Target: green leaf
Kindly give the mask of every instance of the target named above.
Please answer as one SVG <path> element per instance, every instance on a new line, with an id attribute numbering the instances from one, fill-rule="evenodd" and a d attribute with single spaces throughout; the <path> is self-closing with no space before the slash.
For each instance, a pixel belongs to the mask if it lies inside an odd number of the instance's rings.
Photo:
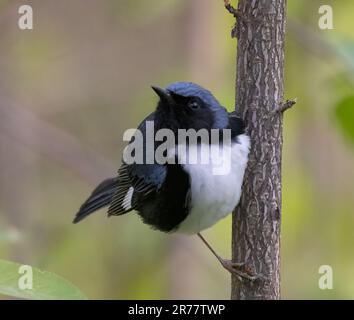
<path id="1" fill-rule="evenodd" d="M 354 96 L 348 96 L 339 102 L 336 107 L 335 111 L 336 117 L 344 135 L 353 143 L 354 143 Z"/>
<path id="2" fill-rule="evenodd" d="M 87 299 L 75 286 L 63 278 L 55 274 L 37 269 L 33 267 L 28 266 L 32 271 L 32 289 L 21 289 L 19 284 L 24 283 L 30 283 L 26 280 L 30 277 L 30 273 L 28 270 L 24 270 L 20 273 L 22 265 L 17 263 L 1 260 L 0 261 L 0 294 L 2 294 L 19 298 L 41 300 L 61 300 L 65 299 L 70 300 L 82 300 Z"/>

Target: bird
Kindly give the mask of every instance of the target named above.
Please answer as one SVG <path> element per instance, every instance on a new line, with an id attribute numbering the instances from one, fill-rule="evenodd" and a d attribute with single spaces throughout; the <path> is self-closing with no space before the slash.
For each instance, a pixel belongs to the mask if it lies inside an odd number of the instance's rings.
<path id="1" fill-rule="evenodd" d="M 124 160 L 124 151 L 121 165 L 116 175 L 101 182 L 81 206 L 76 214 L 73 222 L 78 223 L 92 213 L 104 207 L 108 207 L 108 216 L 118 216 L 133 211 L 139 215 L 143 223 L 147 224 L 154 229 L 167 233 L 180 233 L 198 236 L 226 270 L 242 278 L 253 280 L 257 277 L 245 267 L 245 262 L 236 262 L 220 257 L 202 235 L 202 231 L 209 228 L 232 212 L 240 201 L 242 186 L 250 148 L 250 137 L 246 134 L 244 121 L 233 112 L 229 113 L 219 102 L 210 91 L 197 84 L 190 82 L 175 82 L 164 88 L 152 86 L 153 91 L 157 94 L 158 100 L 155 111 L 146 117 L 137 128 L 143 138 L 143 154 L 147 152 L 147 136 L 153 131 L 168 130 L 177 136 L 180 130 L 198 132 L 202 130 L 206 133 L 217 132 L 220 139 L 216 144 L 212 139 L 183 144 L 185 148 L 173 147 L 164 152 L 169 154 L 169 160 L 162 164 L 155 159 L 151 162 L 128 162 Z M 181 157 L 185 159 L 192 151 L 209 150 L 205 163 L 181 161 Z M 215 170 L 221 161 L 229 170 L 224 174 L 215 174 Z M 152 150 L 156 152 L 163 142 L 154 142 Z M 135 135 L 127 145 L 132 145 L 137 140 Z M 177 137 L 175 143 L 179 146 Z"/>

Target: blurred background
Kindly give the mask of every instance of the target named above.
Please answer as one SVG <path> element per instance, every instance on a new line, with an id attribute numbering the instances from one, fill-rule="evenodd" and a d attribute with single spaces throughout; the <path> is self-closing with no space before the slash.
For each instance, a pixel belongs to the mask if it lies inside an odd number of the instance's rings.
<path id="1" fill-rule="evenodd" d="M 196 237 L 168 235 L 153 231 L 132 214 L 106 220 L 104 209 L 78 225 L 71 224 L 75 212 L 97 183 L 116 173 L 124 145 L 121 137 L 126 129 L 136 127 L 141 119 L 153 110 L 157 100 L 150 88 L 152 84 L 163 86 L 180 79 L 196 82 L 210 89 L 229 110 L 234 109 L 234 94 L 236 41 L 229 38 L 234 19 L 225 11 L 222 0 L 88 0 L 36 1 L 0 0 L 0 259 L 29 264 L 54 272 L 71 281 L 91 299 L 190 299 L 228 299 L 230 295 L 230 277 Z M 320 1 L 289 0 L 286 45 L 286 98 L 299 98 L 296 107 L 286 113 L 284 123 L 282 242 L 282 296 L 286 299 L 354 299 L 354 39 L 353 0 L 325 1 L 333 8 L 334 30 L 320 30 L 318 26 Z M 205 236 L 223 256 L 230 257 L 231 220 L 231 216 L 205 232 Z M 18 25 L 18 6 L 31 3 L 34 15 L 34 30 L 19 30 Z M 320 265 L 330 265 L 333 269 L 333 290 L 319 290 Z"/>

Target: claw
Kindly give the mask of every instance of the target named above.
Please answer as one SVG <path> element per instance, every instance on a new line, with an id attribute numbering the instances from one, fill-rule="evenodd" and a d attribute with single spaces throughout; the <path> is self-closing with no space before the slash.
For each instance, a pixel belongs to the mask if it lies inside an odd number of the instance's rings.
<path id="1" fill-rule="evenodd" d="M 197 233 L 198 236 L 218 260 L 220 262 L 222 266 L 232 274 L 236 275 L 240 280 L 246 279 L 250 281 L 255 281 L 261 279 L 266 279 L 266 277 L 260 274 L 256 274 L 247 266 L 245 262 L 238 263 L 233 261 L 224 259 L 219 256 L 213 249 L 200 233 Z"/>
<path id="2" fill-rule="evenodd" d="M 238 276 L 240 280 L 245 279 L 249 280 L 250 281 L 254 281 L 266 278 L 263 275 L 259 274 L 255 274 L 248 268 L 247 267 L 245 262 L 239 263 L 233 262 L 230 260 L 221 259 L 220 261 L 223 267 L 231 273 L 236 275 Z"/>

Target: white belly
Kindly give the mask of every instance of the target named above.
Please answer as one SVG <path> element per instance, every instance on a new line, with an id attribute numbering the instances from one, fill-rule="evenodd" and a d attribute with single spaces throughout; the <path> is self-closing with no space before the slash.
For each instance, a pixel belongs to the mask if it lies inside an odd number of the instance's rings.
<path id="1" fill-rule="evenodd" d="M 241 135 L 238 138 L 239 143 L 234 143 L 230 146 L 222 148 L 230 148 L 224 151 L 224 156 L 220 159 L 219 146 L 212 146 L 208 156 L 210 160 L 208 164 L 188 164 L 182 166 L 189 173 L 191 182 L 191 211 L 183 222 L 179 226 L 176 232 L 190 234 L 194 234 L 210 227 L 233 211 L 240 199 L 242 183 L 247 162 L 250 144 L 249 136 Z M 225 168 L 224 174 L 220 174 L 220 160 L 222 161 L 223 168 Z"/>

